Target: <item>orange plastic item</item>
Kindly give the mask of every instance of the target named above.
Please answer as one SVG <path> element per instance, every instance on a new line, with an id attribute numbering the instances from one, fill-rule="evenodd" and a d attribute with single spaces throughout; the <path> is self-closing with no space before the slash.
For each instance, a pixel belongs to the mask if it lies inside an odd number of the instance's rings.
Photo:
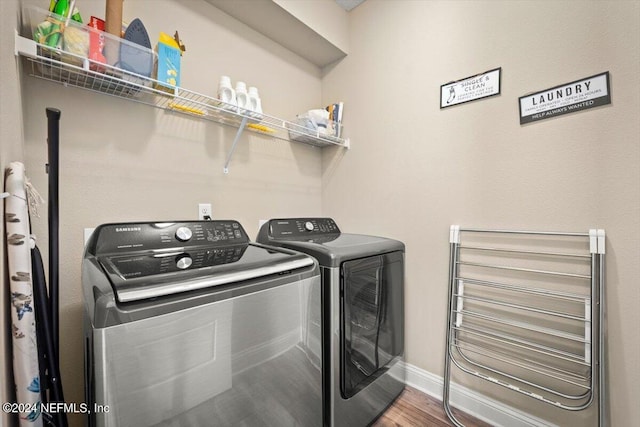
<path id="1" fill-rule="evenodd" d="M 100 31 L 91 31 L 90 36 L 89 59 L 92 61 L 100 63 L 106 63 L 106 59 L 103 53 L 105 42 L 103 32 L 105 28 L 105 21 L 101 19 L 91 16 L 89 26 Z M 91 69 L 94 70 L 98 68 L 93 64 L 91 64 Z"/>

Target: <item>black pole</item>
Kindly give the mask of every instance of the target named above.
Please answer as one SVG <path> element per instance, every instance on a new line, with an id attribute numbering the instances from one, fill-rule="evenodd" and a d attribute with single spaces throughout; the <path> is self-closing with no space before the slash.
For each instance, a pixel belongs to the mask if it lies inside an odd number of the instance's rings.
<path id="1" fill-rule="evenodd" d="M 59 125 L 61 114 L 60 110 L 51 108 L 46 108 L 46 113 L 48 121 L 48 162 L 47 166 L 48 180 L 48 205 L 49 249 L 49 311 L 51 318 L 51 332 L 53 340 L 53 356 L 56 361 L 59 360 L 59 244 L 58 201 L 59 167 Z"/>

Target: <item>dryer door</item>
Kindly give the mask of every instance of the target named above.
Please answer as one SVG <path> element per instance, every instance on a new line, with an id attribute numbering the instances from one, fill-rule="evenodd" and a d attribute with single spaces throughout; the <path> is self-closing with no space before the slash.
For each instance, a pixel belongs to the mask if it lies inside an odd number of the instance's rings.
<path id="1" fill-rule="evenodd" d="M 402 252 L 393 252 L 387 254 L 343 262 L 341 269 L 341 310 L 340 315 L 341 329 L 341 395 L 346 399 L 351 397 L 385 372 L 395 357 L 403 355 L 404 339 L 404 314 L 403 309 L 404 261 Z"/>

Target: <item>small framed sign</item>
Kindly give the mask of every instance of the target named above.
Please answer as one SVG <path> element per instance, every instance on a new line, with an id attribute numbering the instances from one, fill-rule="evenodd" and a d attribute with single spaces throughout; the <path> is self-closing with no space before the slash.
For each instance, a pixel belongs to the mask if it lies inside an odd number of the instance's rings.
<path id="1" fill-rule="evenodd" d="M 611 103 L 609 79 L 609 72 L 599 74 L 532 94 L 519 97 L 520 124 L 524 124 L 561 115 L 592 108 Z"/>
<path id="2" fill-rule="evenodd" d="M 441 85 L 441 98 L 440 109 L 500 94 L 501 80 L 501 67 L 495 69 L 456 81 Z"/>

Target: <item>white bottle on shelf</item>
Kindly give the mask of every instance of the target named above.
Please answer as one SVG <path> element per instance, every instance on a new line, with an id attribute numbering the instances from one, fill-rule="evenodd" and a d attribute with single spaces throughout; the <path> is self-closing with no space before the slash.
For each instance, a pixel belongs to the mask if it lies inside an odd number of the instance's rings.
<path id="1" fill-rule="evenodd" d="M 247 106 L 250 111 L 250 116 L 258 120 L 262 120 L 263 117 L 262 112 L 261 101 L 259 97 L 258 90 L 257 88 L 252 86 L 248 90 L 248 106 Z"/>
<path id="2" fill-rule="evenodd" d="M 248 95 L 246 85 L 243 81 L 238 81 L 235 88 L 236 98 L 238 108 L 238 112 L 242 114 L 246 114 L 247 113 L 246 109 L 248 108 Z"/>
<path id="3" fill-rule="evenodd" d="M 236 99 L 236 93 L 232 87 L 230 77 L 228 76 L 221 76 L 219 85 L 218 90 L 218 99 L 223 102 L 222 108 L 229 110 L 236 111 L 237 102 Z"/>

